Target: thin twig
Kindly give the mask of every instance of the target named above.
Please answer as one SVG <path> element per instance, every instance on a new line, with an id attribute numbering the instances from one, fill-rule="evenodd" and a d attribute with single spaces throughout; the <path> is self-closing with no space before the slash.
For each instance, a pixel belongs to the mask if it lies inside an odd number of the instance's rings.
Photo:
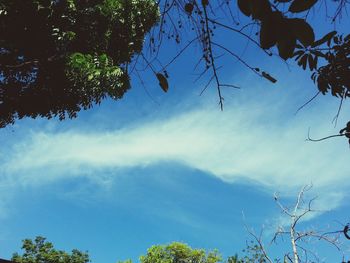
<path id="1" fill-rule="evenodd" d="M 343 134 L 339 134 L 327 136 L 319 139 L 314 139 L 310 138 L 310 129 L 309 127 L 308 134 L 308 138 L 305 140 L 308 141 L 317 142 L 325 140 L 330 138 L 337 137 L 345 136 L 347 134 L 345 133 Z"/>
<path id="2" fill-rule="evenodd" d="M 345 91 L 344 90 L 343 95 L 339 104 L 339 106 L 337 112 L 337 113 L 334 118 L 333 120 L 334 124 L 335 122 L 334 127 L 336 127 L 338 119 L 343 103 L 344 100 L 346 96 L 347 92 Z"/>
<path id="3" fill-rule="evenodd" d="M 295 113 L 295 115 L 302 109 L 315 99 L 320 93 L 320 91 L 318 91 L 314 96 L 301 106 L 299 107 Z"/>

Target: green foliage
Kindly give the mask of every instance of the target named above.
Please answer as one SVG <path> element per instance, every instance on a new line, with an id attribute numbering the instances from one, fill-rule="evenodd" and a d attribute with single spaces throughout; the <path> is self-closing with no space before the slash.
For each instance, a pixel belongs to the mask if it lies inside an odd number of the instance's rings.
<path id="1" fill-rule="evenodd" d="M 245 256 L 241 257 L 237 255 L 229 257 L 227 260 L 223 261 L 223 260 L 216 250 L 207 252 L 207 253 L 202 249 L 193 249 L 187 245 L 182 243 L 174 242 L 168 245 L 155 245 L 148 249 L 147 254 L 140 257 L 140 263 L 217 263 L 221 262 L 234 263 L 262 263 L 267 262 L 265 257 L 260 247 L 254 243 L 248 244 L 246 249 L 243 251 Z M 131 259 L 126 261 L 120 261 L 117 263 L 132 263 Z"/>
<path id="2" fill-rule="evenodd" d="M 147 254 L 140 257 L 140 263 L 217 263 L 221 262 L 234 263 L 262 263 L 267 261 L 259 246 L 252 242 L 243 252 L 245 253 L 245 257 L 238 257 L 238 255 L 229 257 L 227 260 L 223 261 L 217 250 L 207 252 L 202 249 L 193 249 L 184 243 L 174 242 L 167 245 L 155 245 L 148 249 Z M 27 239 L 23 240 L 22 248 L 24 251 L 22 255 L 15 253 L 13 254 L 12 261 L 20 263 L 86 263 L 90 262 L 88 254 L 75 249 L 70 253 L 54 249 L 52 242 L 47 242 L 45 238 L 40 236 L 35 238 L 35 240 Z M 117 263 L 132 263 L 131 259 L 123 261 L 117 261 Z"/>
<path id="3" fill-rule="evenodd" d="M 159 245 L 153 246 L 148 250 L 146 255 L 140 257 L 140 263 L 182 263 L 186 262 L 197 263 L 216 263 L 221 261 L 221 257 L 218 255 L 217 251 L 211 251 L 207 253 L 201 249 L 193 249 L 187 245 L 179 242 L 175 242 L 168 245 Z"/>
<path id="4" fill-rule="evenodd" d="M 267 262 L 266 258 L 260 246 L 251 242 L 251 243 L 246 245 L 248 246 L 243 251 L 245 254 L 245 256 L 237 262 L 240 263 L 262 263 Z"/>
<path id="5" fill-rule="evenodd" d="M 14 0 L 10 1 L 0 0 L 0 128 L 12 123 L 16 118 L 40 116 L 50 118 L 57 115 L 63 120 L 66 116 L 74 117 L 81 108 L 86 109 L 106 97 L 121 98 L 130 86 L 126 66 L 131 60 L 133 56 L 141 51 L 145 35 L 157 22 L 159 17 L 158 5 L 152 0 L 96 0 L 92 1 L 80 0 Z"/>
<path id="6" fill-rule="evenodd" d="M 227 259 L 227 263 L 263 263 L 268 262 L 262 250 L 259 245 L 258 245 L 253 242 L 249 243 L 251 244 L 247 244 L 247 248 L 242 251 L 245 255 L 242 257 L 238 257 L 238 255 L 232 256 Z"/>
<path id="7" fill-rule="evenodd" d="M 75 249 L 71 253 L 67 253 L 63 251 L 57 250 L 53 247 L 52 243 L 46 241 L 46 239 L 42 237 L 36 237 L 34 241 L 28 239 L 24 239 L 22 248 L 25 252 L 21 255 L 15 253 L 12 258 L 12 261 L 20 263 L 86 263 L 90 262 L 88 254 Z"/>

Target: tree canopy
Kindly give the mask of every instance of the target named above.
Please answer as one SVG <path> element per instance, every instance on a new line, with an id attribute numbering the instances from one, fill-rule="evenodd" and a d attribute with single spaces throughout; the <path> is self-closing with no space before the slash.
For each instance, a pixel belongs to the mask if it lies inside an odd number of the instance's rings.
<path id="1" fill-rule="evenodd" d="M 308 252 L 318 263 L 319 259 L 318 256 L 307 249 L 302 250 L 302 252 L 296 252 L 297 259 L 293 260 L 288 251 L 280 260 L 270 258 L 262 242 L 261 237 L 251 233 L 255 240 L 247 241 L 246 248 L 242 250 L 242 255 L 236 254 L 225 259 L 224 260 L 217 250 L 211 250 L 207 251 L 203 249 L 195 249 L 184 243 L 178 242 L 174 242 L 164 245 L 153 245 L 148 249 L 146 254 L 139 257 L 139 263 L 242 263 L 283 262 L 291 262 L 295 263 L 300 262 L 311 262 L 307 256 Z M 23 240 L 22 250 L 24 250 L 22 255 L 14 253 L 12 259 L 13 262 L 24 263 L 86 263 L 91 262 L 88 253 L 73 249 L 71 254 L 60 250 L 56 250 L 51 242 L 46 241 L 46 238 L 38 236 L 34 240 L 28 239 Z M 305 232 L 317 238 L 317 232 L 309 231 L 301 232 L 296 241 L 298 242 L 299 238 L 306 238 Z M 133 261 L 129 259 L 122 261 L 117 261 L 117 263 L 132 263 Z M 321 237 L 331 244 L 332 240 L 322 235 Z M 276 232 L 276 234 L 284 234 L 281 232 Z M 303 241 L 305 244 L 309 241 Z M 298 247 L 303 249 L 303 246 Z"/>
<path id="2" fill-rule="evenodd" d="M 329 23 L 333 23 L 342 16 L 348 1 L 333 1 L 329 4 L 321 0 L 222 0 L 215 1 L 205 0 L 132 0 L 44 0 L 12 1 L 0 0 L 0 128 L 14 122 L 17 118 L 42 116 L 49 118 L 58 115 L 60 119 L 75 117 L 79 110 L 88 108 L 108 97 L 119 99 L 130 87 L 129 77 L 135 69 L 135 64 L 140 60 L 146 61 L 147 67 L 156 77 L 165 93 L 169 88 L 167 67 L 171 64 L 193 43 L 199 43 L 202 50 L 202 56 L 198 61 L 205 66 L 201 76 L 207 75 L 209 82 L 205 88 L 213 82 L 217 89 L 221 109 L 223 105 L 222 87 L 237 87 L 222 81 L 219 75 L 218 57 L 220 52 L 236 59 L 255 74 L 274 83 L 277 79 L 258 67 L 251 66 L 231 45 L 215 38 L 217 30 L 225 30 L 233 34 L 245 38 L 269 56 L 275 54 L 286 60 L 296 60 L 298 65 L 305 70 L 310 70 L 311 77 L 321 94 L 330 94 L 343 100 L 350 96 L 350 35 L 345 32 L 330 31 L 317 39 L 317 25 L 309 23 L 309 12 L 316 8 L 325 10 L 324 15 L 319 15 L 319 19 L 325 18 Z M 159 68 L 152 63 L 158 59 L 159 51 L 166 39 L 174 40 L 183 47 L 173 60 Z M 257 27 L 256 37 L 246 33 L 247 28 Z M 142 51 L 144 45 L 149 49 L 147 58 Z M 247 17 L 238 22 L 236 13 Z M 332 5 L 333 14 L 327 13 L 328 5 Z M 184 37 L 183 31 L 191 32 Z M 143 43 L 147 35 L 147 46 Z"/>
<path id="3" fill-rule="evenodd" d="M 135 0 L 131 1 L 117 0 L 34 0 L 28 1 L 16 0 L 12 1 L 0 0 L 0 127 L 4 127 L 18 118 L 40 116 L 50 118 L 58 115 L 61 120 L 67 116 L 73 118 L 80 109 L 86 109 L 99 102 L 107 96 L 118 100 L 130 87 L 126 66 L 131 60 L 134 55 L 142 50 L 145 35 L 155 24 L 159 18 L 158 8 L 154 0 Z"/>
<path id="4" fill-rule="evenodd" d="M 20 263 L 86 263 L 90 262 L 88 254 L 75 249 L 70 253 L 69 253 L 55 249 L 52 243 L 48 242 L 44 237 L 37 236 L 35 240 L 27 239 L 23 240 L 22 248 L 24 251 L 22 255 L 15 253 L 12 258 L 12 261 Z"/>
<path id="5" fill-rule="evenodd" d="M 216 251 L 211 251 L 207 253 L 201 249 L 191 249 L 188 245 L 178 242 L 174 242 L 168 245 L 159 245 L 153 246 L 148 250 L 146 255 L 140 257 L 140 263 L 178 263 L 182 262 L 205 263 L 217 263 L 221 261 L 221 257 L 217 253 Z"/>

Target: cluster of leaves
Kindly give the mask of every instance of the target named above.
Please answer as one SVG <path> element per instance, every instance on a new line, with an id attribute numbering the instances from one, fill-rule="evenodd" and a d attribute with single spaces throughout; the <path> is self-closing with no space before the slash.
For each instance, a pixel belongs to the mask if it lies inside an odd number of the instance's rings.
<path id="1" fill-rule="evenodd" d="M 0 0 L 0 127 L 13 123 L 15 119 L 29 116 L 34 118 L 40 116 L 50 118 L 57 115 L 62 119 L 67 116 L 74 117 L 81 108 L 86 109 L 99 102 L 105 97 L 121 98 L 129 87 L 129 77 L 127 73 L 127 65 L 135 54 L 141 52 L 145 35 L 157 22 L 159 18 L 159 12 L 157 4 L 152 0 L 134 0 L 130 1 L 122 0 L 32 0 L 28 1 L 16 0 L 11 1 Z"/>
<path id="2" fill-rule="evenodd" d="M 243 250 L 243 256 L 231 256 L 224 260 L 222 258 L 216 250 L 206 252 L 204 249 L 194 249 L 184 243 L 176 242 L 166 245 L 155 245 L 149 248 L 146 254 L 141 256 L 139 260 L 140 263 L 248 263 L 281 262 L 283 261 L 276 259 L 272 260 L 265 254 L 266 252 L 259 242 L 251 241 L 247 243 L 246 249 Z M 75 249 L 70 253 L 58 250 L 54 248 L 52 243 L 48 242 L 45 238 L 39 236 L 33 241 L 30 239 L 24 239 L 22 248 L 24 251 L 22 255 L 15 253 L 13 254 L 12 261 L 19 263 L 86 263 L 90 262 L 88 254 Z M 123 261 L 118 261 L 118 263 L 132 263 L 131 259 Z M 283 262 L 293 262 L 290 258 L 285 258 Z"/>
<path id="3" fill-rule="evenodd" d="M 273 4 L 267 0 L 256 1 L 254 0 L 238 0 L 238 5 L 242 13 L 256 20 L 260 21 L 260 44 L 263 49 L 269 49 L 276 45 L 280 57 L 287 59 L 293 57 L 304 70 L 309 66 L 310 71 L 313 71 L 311 77 L 322 94 L 326 94 L 329 90 L 333 96 L 337 96 L 344 98 L 349 96 L 350 82 L 350 35 L 344 36 L 339 34 L 335 31 L 330 32 L 316 42 L 313 28 L 302 18 L 288 18 L 287 15 L 292 14 L 306 12 L 316 4 L 317 0 L 276 0 Z M 289 3 L 288 12 L 283 12 L 278 9 L 279 4 Z M 319 61 L 322 57 L 323 63 L 319 66 Z"/>
<path id="4" fill-rule="evenodd" d="M 221 88 L 234 86 L 221 83 L 218 72 L 220 68 L 216 59 L 221 56 L 217 54 L 218 50 L 232 56 L 258 75 L 274 83 L 276 79 L 259 68 L 251 66 L 247 63 L 229 47 L 225 47 L 227 43 L 217 42 L 214 35 L 217 27 L 228 30 L 244 37 L 256 44 L 271 56 L 274 48 L 278 51 L 278 55 L 285 60 L 295 57 L 301 67 L 306 70 L 308 63 L 310 69 L 317 74 L 318 89 L 324 94 L 330 89 L 333 95 L 339 95 L 339 90 L 344 90 L 344 85 L 349 82 L 346 76 L 350 75 L 348 63 L 349 57 L 346 46 L 347 44 L 342 37 L 331 32 L 319 40 L 315 41 L 314 27 L 307 20 L 307 14 L 320 1 L 316 0 L 256 0 L 218 1 L 170 0 L 165 2 L 161 6 L 162 13 L 159 30 L 159 42 L 162 43 L 162 36 L 167 35 L 169 39 L 174 38 L 177 44 L 181 42 L 181 30 L 190 29 L 195 32 L 195 37 L 188 45 L 193 42 L 200 42 L 203 55 L 200 61 L 206 66 L 200 77 L 209 71 L 213 74 L 205 88 L 214 80 L 218 89 L 221 108 L 223 99 L 221 95 Z M 252 25 L 257 25 L 259 29 L 257 41 L 243 31 L 246 26 L 239 28 L 235 18 L 232 14 L 231 8 L 237 8 L 253 21 Z M 222 23 L 221 20 L 216 12 L 227 13 L 231 16 Z M 337 12 L 338 16 L 345 4 L 340 3 Z M 159 83 L 163 89 L 168 86 L 165 80 Z M 337 38 L 339 43 L 327 40 Z M 318 63 L 320 57 L 324 59 L 322 63 Z M 332 70 L 332 77 L 327 77 Z M 153 39 L 152 45 L 157 45 Z M 178 21 L 173 20 L 178 16 Z M 229 23 L 232 18 L 233 24 Z M 328 46 L 324 47 L 327 41 Z M 167 64 L 162 70 L 166 68 Z"/>
<path id="5" fill-rule="evenodd" d="M 263 252 L 260 246 L 252 241 L 251 241 L 243 251 L 245 254 L 245 256 L 236 263 L 252 263 L 256 262 L 263 263 L 267 262 L 266 257 Z"/>
<path id="6" fill-rule="evenodd" d="M 243 258 L 238 258 L 238 256 L 229 257 L 227 261 L 223 261 L 221 257 L 216 250 L 207 252 L 202 249 L 193 249 L 184 243 L 174 242 L 167 245 L 155 245 L 149 248 L 146 254 L 140 257 L 140 263 L 217 263 L 221 262 L 234 263 L 238 263 L 265 262 L 262 254 L 258 246 L 250 245 L 245 251 L 247 255 Z M 45 238 L 40 236 L 35 238 L 35 240 L 27 239 L 23 240 L 22 248 L 24 251 L 22 256 L 15 252 L 11 260 L 18 263 L 86 263 L 90 262 L 88 254 L 79 251 L 75 249 L 70 253 L 58 250 L 54 248 L 52 243 L 48 242 Z M 117 263 L 132 263 L 131 259 L 124 261 L 120 261 Z"/>
<path id="7" fill-rule="evenodd" d="M 261 25 L 260 30 L 260 46 L 264 49 L 268 49 L 277 46 L 280 58 L 287 59 L 293 57 L 294 51 L 296 48 L 298 42 L 305 47 L 311 46 L 315 39 L 315 35 L 311 26 L 303 18 L 291 18 L 287 17 L 287 14 L 292 14 L 303 12 L 309 10 L 318 0 L 280 0 L 274 1 L 278 4 L 291 2 L 287 13 L 283 12 L 278 9 L 278 5 L 273 4 L 268 0 L 238 0 L 238 5 L 241 12 L 247 16 L 251 16 L 253 20 L 259 20 Z"/>
<path id="8" fill-rule="evenodd" d="M 146 255 L 140 257 L 140 263 L 178 263 L 182 262 L 203 263 L 217 263 L 221 261 L 221 257 L 218 255 L 217 251 L 211 251 L 207 253 L 201 249 L 193 249 L 187 245 L 182 243 L 174 242 L 168 245 L 159 245 L 153 246 L 148 250 Z"/>
<path id="9" fill-rule="evenodd" d="M 54 248 L 52 243 L 46 241 L 45 237 L 35 237 L 34 243 L 31 239 L 24 239 L 22 248 L 24 251 L 23 255 L 19 255 L 18 253 L 15 253 L 12 258 L 12 261 L 19 263 L 86 263 L 90 262 L 88 254 L 75 249 L 70 253 L 58 250 Z"/>
<path id="10" fill-rule="evenodd" d="M 316 68 L 317 62 L 317 57 L 321 57 L 327 61 L 326 64 L 318 68 L 316 72 L 312 74 L 312 79 L 316 82 L 317 80 L 318 89 L 325 95 L 329 90 L 333 96 L 341 97 L 343 99 L 350 96 L 350 34 L 344 37 L 341 35 L 336 35 L 332 37 L 329 33 L 323 40 L 324 42 L 327 38 L 327 44 L 328 48 L 327 52 L 323 53 L 317 53 L 312 61 L 316 61 L 313 65 L 309 63 L 311 69 L 312 67 Z"/>
<path id="11" fill-rule="evenodd" d="M 168 245 L 160 245 L 152 246 L 148 251 L 146 255 L 140 257 L 140 263 L 217 263 L 221 262 L 230 263 L 260 263 L 267 262 L 266 258 L 261 249 L 259 245 L 256 244 L 252 241 L 243 252 L 245 254 L 242 258 L 237 255 L 233 256 L 227 258 L 227 260 L 223 260 L 216 250 L 207 252 L 207 253 L 202 249 L 193 249 L 187 245 L 179 242 L 174 242 Z M 133 263 L 130 259 L 119 263 Z"/>
<path id="12" fill-rule="evenodd" d="M 344 36 L 334 31 L 328 33 L 323 37 L 315 42 L 309 47 L 305 47 L 297 45 L 298 50 L 293 55 L 298 62 L 298 65 L 302 67 L 305 71 L 307 68 L 312 72 L 311 77 L 314 82 L 317 86 L 320 93 L 324 95 L 329 92 L 330 92 L 332 96 L 340 97 L 342 101 L 346 98 L 350 96 L 350 34 Z M 319 65 L 320 59 L 324 62 Z M 341 103 L 339 109 L 340 111 Z"/>

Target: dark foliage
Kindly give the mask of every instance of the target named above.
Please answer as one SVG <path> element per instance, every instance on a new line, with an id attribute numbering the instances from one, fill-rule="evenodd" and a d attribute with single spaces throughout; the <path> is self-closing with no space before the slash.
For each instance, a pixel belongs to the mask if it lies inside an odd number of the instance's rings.
<path id="1" fill-rule="evenodd" d="M 16 118 L 43 116 L 49 118 L 56 116 L 63 120 L 66 116 L 73 118 L 80 109 L 87 109 L 107 96 L 116 99 L 120 99 L 129 87 L 129 77 L 126 72 L 126 68 L 133 55 L 142 50 L 144 36 L 158 20 L 158 8 L 153 0 L 127 1 L 123 0 L 0 0 L 0 128 L 14 122 Z"/>
<path id="2" fill-rule="evenodd" d="M 314 71 L 312 74 L 312 78 L 317 84 L 319 90 L 323 95 L 330 91 L 333 96 L 337 96 L 344 98 L 350 96 L 350 35 L 343 36 L 334 31 L 330 32 L 320 39 L 316 41 L 313 27 L 306 21 L 306 18 L 294 18 L 295 13 L 307 12 L 319 1 L 315 0 L 282 0 L 271 2 L 267 0 L 262 0 L 258 1 L 252 0 L 238 0 L 238 4 L 241 12 L 253 19 L 260 21 L 260 44 L 263 49 L 268 49 L 274 46 L 278 48 L 279 56 L 286 60 L 293 57 L 304 70 L 309 66 L 310 71 Z M 278 5 L 288 3 L 290 5 L 285 13 Z M 320 67 L 318 63 L 320 59 L 324 59 Z"/>
<path id="3" fill-rule="evenodd" d="M 285 60 L 295 60 L 297 64 L 305 70 L 310 70 L 310 74 L 321 94 L 330 94 L 343 100 L 350 95 L 350 36 L 334 31 L 317 40 L 315 36 L 316 27 L 308 22 L 308 13 L 319 5 L 325 4 L 323 0 L 174 0 L 137 0 L 133 1 L 123 0 L 0 0 L 0 128 L 14 122 L 16 118 L 41 116 L 49 118 L 58 115 L 61 120 L 67 117 L 75 117 L 79 110 L 89 108 L 106 97 L 121 98 L 129 87 L 128 65 L 141 60 L 146 62 L 146 69 L 151 69 L 164 93 L 169 89 L 167 68 L 193 43 L 199 43 L 203 53 L 197 65 L 203 63 L 204 69 L 200 76 L 210 73 L 209 80 L 203 91 L 213 82 L 217 89 L 221 108 L 223 108 L 222 88 L 238 88 L 234 85 L 223 83 L 220 76 L 218 61 L 222 53 L 230 56 L 259 76 L 274 83 L 278 80 L 261 69 L 250 65 L 227 43 L 217 42 L 216 31 L 220 29 L 245 38 L 269 55 L 276 53 Z M 157 70 L 159 51 L 166 39 L 174 40 L 181 45 L 186 38 L 191 39 L 171 61 Z M 336 6 L 336 11 L 330 21 L 334 22 L 342 13 L 348 1 L 331 1 Z M 148 43 L 148 58 L 141 52 L 145 35 L 153 27 Z M 242 26 L 236 21 L 237 8 L 245 15 L 247 24 Z M 245 33 L 245 29 L 252 26 L 258 29 L 256 37 Z M 144 70 L 138 70 L 134 63 L 130 72 L 135 72 L 140 79 Z M 141 59 L 133 59 L 135 54 L 141 54 Z M 154 27 L 159 18 L 159 27 Z M 182 35 L 183 31 L 187 31 L 184 39 Z"/>

